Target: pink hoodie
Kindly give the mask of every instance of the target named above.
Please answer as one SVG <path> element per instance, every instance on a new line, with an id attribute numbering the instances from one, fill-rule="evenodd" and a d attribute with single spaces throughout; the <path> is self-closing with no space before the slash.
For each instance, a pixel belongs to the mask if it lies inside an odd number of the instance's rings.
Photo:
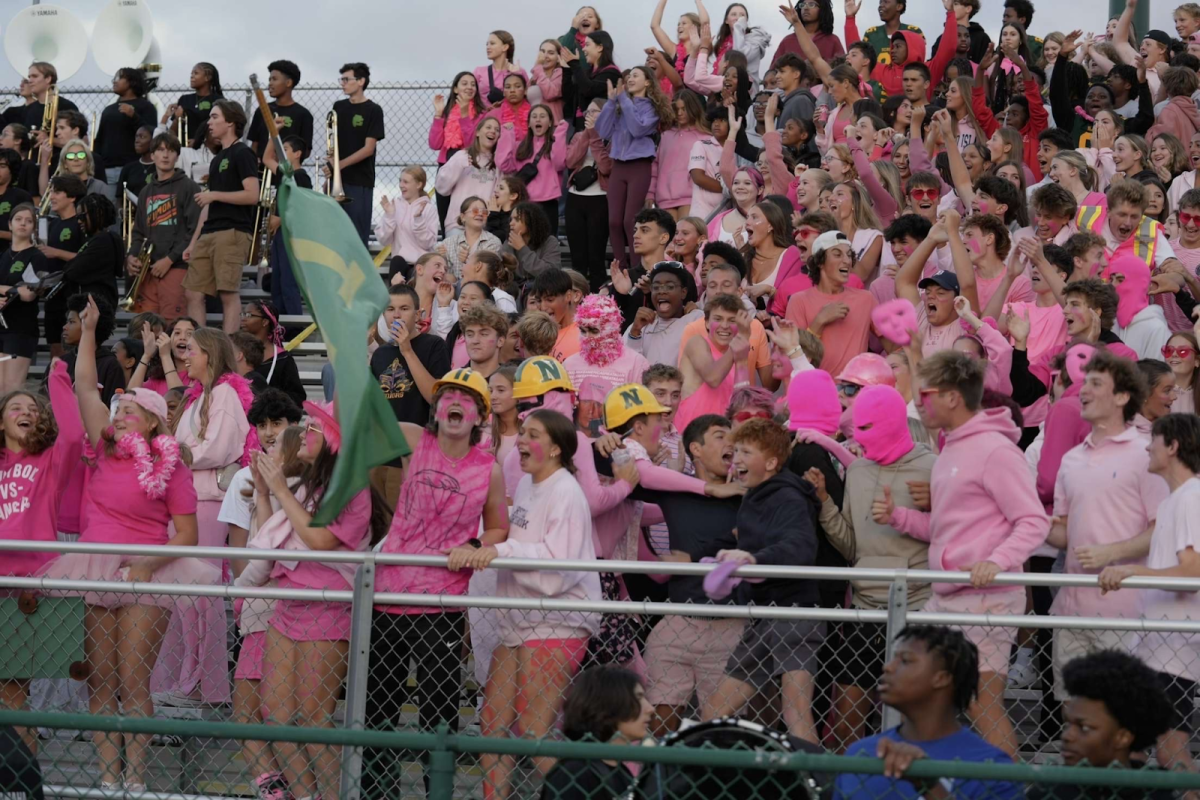
<path id="1" fill-rule="evenodd" d="M 1027 558 L 1046 540 L 1050 522 L 1039 499 L 1023 454 L 1016 445 L 1020 435 L 1007 408 L 984 409 L 966 423 L 946 434 L 945 443 L 931 474 L 931 513 L 898 507 L 892 512 L 891 525 L 917 539 L 930 542 L 929 561 L 931 570 L 955 571 L 984 560 L 997 564 L 1006 572 L 1020 571 Z M 937 594 L 1013 591 L 1013 586 L 993 586 L 978 590 L 964 584 L 933 584 Z"/>
<path id="2" fill-rule="evenodd" d="M 551 133 L 553 140 L 548 157 L 538 159 L 536 177 L 526 185 L 531 202 L 541 202 L 561 197 L 561 174 L 566 165 L 567 138 L 565 121 L 561 121 L 556 124 Z M 533 156 L 527 159 L 517 159 L 516 152 L 519 146 L 513 129 L 503 127 L 496 149 L 496 162 L 502 174 L 508 175 L 515 174 L 524 166 L 533 162 L 543 146 L 544 137 L 533 136 Z"/>

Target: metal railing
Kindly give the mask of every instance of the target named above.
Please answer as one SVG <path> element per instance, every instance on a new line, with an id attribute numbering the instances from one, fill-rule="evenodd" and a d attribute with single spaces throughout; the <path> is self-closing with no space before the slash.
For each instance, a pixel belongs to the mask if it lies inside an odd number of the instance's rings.
<path id="1" fill-rule="evenodd" d="M 446 557 L 339 551 L 285 551 L 290 561 L 358 565 L 353 588 L 343 591 L 221 585 L 176 585 L 56 580 L 28 577 L 0 577 L 0 594 L 31 590 L 54 595 L 89 593 L 116 595 L 192 597 L 223 603 L 249 599 L 349 605 L 351 621 L 345 663 L 345 697 L 339 706 L 341 728 L 357 731 L 369 728 L 372 660 L 385 657 L 381 642 L 374 641 L 373 609 L 379 606 L 410 606 L 441 611 L 471 612 L 471 650 L 477 665 L 486 648 L 478 647 L 473 637 L 486 633 L 498 613 L 533 614 L 564 612 L 610 615 L 651 627 L 662 617 L 753 623 L 760 620 L 801 621 L 828 624 L 830 633 L 842 626 L 864 626 L 879 633 L 889 656 L 897 633 L 908 623 L 1003 629 L 1017 628 L 1150 634 L 1172 632 L 1200 635 L 1200 620 L 1158 620 L 1138 618 L 1067 617 L 930 612 L 908 609 L 908 586 L 926 583 L 969 584 L 970 573 L 925 570 L 747 566 L 734 573 L 743 578 L 778 578 L 802 580 L 868 580 L 890 582 L 889 608 L 877 610 L 849 608 L 788 608 L 748 605 L 688 604 L 634 600 L 577 601 L 546 598 L 511 598 L 481 595 L 389 594 L 376 590 L 377 570 L 386 566 L 446 567 Z M 612 561 L 543 561 L 531 559 L 496 559 L 491 566 L 497 570 L 535 571 L 542 570 L 690 576 L 703 576 L 714 565 Z M 120 545 L 0 540 L 0 551 L 144 555 L 146 550 Z M 227 560 L 277 560 L 283 552 L 217 547 L 161 547 L 154 548 L 155 555 Z M 1096 576 L 1080 575 L 1008 573 L 997 576 L 998 586 L 1097 587 Z M 855 668 L 867 673 L 879 666 L 844 644 L 828 647 L 822 667 L 842 675 Z M 1016 725 L 1028 724 L 1050 696 L 1048 673 L 1042 696 L 1009 692 L 1009 713 Z M 362 749 L 349 747 L 342 750 L 340 769 L 343 797 L 361 782 L 363 768 Z M 1124 585 L 1130 588 L 1200 592 L 1200 579 L 1129 578 Z M 488 666 L 475 670 L 475 681 L 466 654 L 453 666 L 454 680 L 465 692 L 472 683 L 482 695 Z M 888 727 L 898 721 L 891 709 L 875 708 L 876 721 L 858 733 Z M 651 661 L 655 644 L 652 635 L 638 639 L 642 654 Z M 826 734 L 831 747 L 842 748 L 853 739 Z M 758 719 L 770 724 L 771 710 L 755 709 Z M 461 698 L 456 706 L 469 716 L 472 703 Z M 412 697 L 404 700 L 406 720 L 412 717 Z M 423 692 L 419 682 L 411 685 L 407 693 Z M 398 668 L 409 674 L 407 657 Z M 842 684 L 839 677 L 826 683 Z"/>

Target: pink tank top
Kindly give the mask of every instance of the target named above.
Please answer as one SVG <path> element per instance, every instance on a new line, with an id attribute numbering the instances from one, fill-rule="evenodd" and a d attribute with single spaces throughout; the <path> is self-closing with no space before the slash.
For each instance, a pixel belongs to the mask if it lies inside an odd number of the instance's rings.
<path id="1" fill-rule="evenodd" d="M 438 446 L 436 436 L 425 431 L 407 467 L 394 518 L 381 552 L 426 555 L 442 555 L 444 550 L 463 544 L 480 534 L 480 522 L 487 497 L 492 467 L 496 464 L 494 456 L 481 446 L 472 447 L 466 456 L 457 460 L 446 457 Z M 381 566 L 378 573 L 378 591 L 438 595 L 466 595 L 471 572 L 466 570 L 453 573 L 443 568 L 407 566 Z M 380 605 L 378 609 L 391 613 L 433 613 L 443 608 Z"/>
<path id="2" fill-rule="evenodd" d="M 713 414 L 724 415 L 733 392 L 736 375 L 736 364 L 726 376 L 719 387 L 714 388 L 702 381 L 696 391 L 681 401 L 674 423 L 679 429 L 683 429 L 693 420 L 705 414 Z M 724 354 L 709 341 L 710 351 L 714 360 L 718 359 Z"/>

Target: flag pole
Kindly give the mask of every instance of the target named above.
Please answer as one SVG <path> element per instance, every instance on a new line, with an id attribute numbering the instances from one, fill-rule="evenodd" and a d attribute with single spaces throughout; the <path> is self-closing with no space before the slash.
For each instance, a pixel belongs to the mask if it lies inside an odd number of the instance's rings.
<path id="1" fill-rule="evenodd" d="M 257 73 L 249 75 L 249 80 L 257 101 L 262 118 L 268 130 L 270 139 L 274 147 L 277 160 L 285 178 L 292 176 L 292 167 L 284 153 L 282 140 L 264 92 L 259 83 Z"/>

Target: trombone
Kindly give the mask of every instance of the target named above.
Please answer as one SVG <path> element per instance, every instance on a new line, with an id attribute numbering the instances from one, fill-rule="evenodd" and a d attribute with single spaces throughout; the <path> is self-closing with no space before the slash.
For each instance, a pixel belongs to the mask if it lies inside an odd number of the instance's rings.
<path id="1" fill-rule="evenodd" d="M 141 247 L 138 258 L 139 262 L 139 270 L 126 295 L 119 303 L 120 310 L 131 311 L 137 302 L 141 286 L 150 270 L 151 257 L 153 250 L 153 244 L 148 238 Z"/>
<path id="2" fill-rule="evenodd" d="M 326 163 L 330 168 L 330 177 L 325 180 L 324 193 L 340 203 L 348 202 L 343 186 L 340 165 L 340 154 L 338 140 L 338 117 L 336 111 L 332 110 L 327 113 L 326 122 L 327 144 L 327 158 Z"/>
<path id="3" fill-rule="evenodd" d="M 57 86 L 52 86 L 48 92 L 46 102 L 44 103 L 43 118 L 41 128 L 52 145 L 59 102 L 59 96 Z M 40 150 L 39 148 L 38 166 L 42 166 L 41 159 Z"/>
<path id="4" fill-rule="evenodd" d="M 257 266 L 261 272 L 268 267 L 268 249 L 270 238 L 270 229 L 269 224 L 274 205 L 274 197 L 272 189 L 272 181 L 273 177 L 269 167 L 264 166 L 260 180 L 260 195 L 257 207 L 255 223 L 247 263 Z M 256 247 L 259 259 L 255 261 Z"/>

